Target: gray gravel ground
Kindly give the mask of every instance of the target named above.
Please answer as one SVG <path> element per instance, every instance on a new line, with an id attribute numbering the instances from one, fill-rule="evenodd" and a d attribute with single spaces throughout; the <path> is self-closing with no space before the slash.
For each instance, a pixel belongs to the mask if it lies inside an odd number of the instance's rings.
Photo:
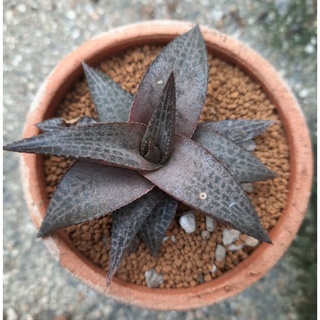
<path id="1" fill-rule="evenodd" d="M 235 0 L 196 1 L 160 0 L 124 0 L 120 1 L 102 0 L 85 1 L 81 0 L 58 1 L 50 0 L 7 0 L 4 4 L 4 144 L 21 138 L 22 127 L 30 104 L 40 84 L 61 58 L 89 38 L 114 27 L 144 20 L 157 19 L 171 19 L 192 21 L 221 31 L 241 40 L 259 52 L 277 68 L 296 95 L 307 118 L 314 145 L 316 145 L 316 1 L 309 0 L 277 0 L 261 1 L 245 0 L 240 3 Z M 6 319 L 51 319 L 62 314 L 71 319 L 217 319 L 221 320 L 228 319 L 316 319 L 315 297 L 316 293 L 316 215 L 315 200 L 311 203 L 306 220 L 294 244 L 278 264 L 260 281 L 237 296 L 216 305 L 186 312 L 156 312 L 120 304 L 95 292 L 72 277 L 54 260 L 41 241 L 36 239 L 36 231 L 31 222 L 22 195 L 18 171 L 19 159 L 18 154 L 4 153 L 4 315 Z"/>

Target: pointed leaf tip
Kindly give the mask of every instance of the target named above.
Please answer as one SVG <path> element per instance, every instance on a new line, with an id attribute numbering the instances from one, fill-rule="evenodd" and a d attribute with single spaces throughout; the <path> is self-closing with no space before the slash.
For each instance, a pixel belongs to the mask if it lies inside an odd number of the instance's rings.
<path id="1" fill-rule="evenodd" d="M 193 140 L 197 142 L 207 150 L 215 157 L 228 169 L 237 182 L 250 182 L 261 181 L 275 178 L 277 175 L 266 166 L 252 153 L 246 150 L 224 136 L 212 130 L 208 130 L 207 126 L 198 126 L 193 136 Z"/>
<path id="2" fill-rule="evenodd" d="M 149 161 L 160 164 L 164 164 L 168 159 L 171 152 L 175 131 L 175 120 L 176 106 L 174 73 L 171 72 L 157 106 L 152 115 L 141 143 L 140 151 L 142 156 Z"/>
<path id="3" fill-rule="evenodd" d="M 37 237 L 42 237 L 59 229 L 94 219 L 114 211 L 130 203 L 143 195 L 154 187 L 150 182 L 134 171 L 125 169 L 107 166 L 83 161 L 76 161 L 62 178 L 50 202 L 44 219 Z"/>
<path id="4" fill-rule="evenodd" d="M 206 122 L 198 125 L 197 129 L 200 128 L 205 128 L 206 130 L 215 131 L 236 143 L 241 143 L 249 140 L 254 138 L 262 133 L 268 129 L 272 125 L 276 122 L 272 120 L 245 120 L 239 119 L 237 120 L 230 120 L 216 121 Z"/>
<path id="5" fill-rule="evenodd" d="M 195 129 L 203 107 L 206 98 L 208 82 L 208 60 L 206 46 L 199 28 L 194 26 L 194 28 L 176 38 L 165 47 L 154 61 L 146 72 L 140 84 L 137 92 L 134 98 L 130 114 L 130 121 L 148 124 L 152 114 L 158 103 L 165 82 L 172 70 L 175 72 L 176 86 L 176 106 L 177 110 L 176 119 L 176 133 L 190 137 Z"/>
<path id="6" fill-rule="evenodd" d="M 58 118 L 52 118 L 36 124 L 36 127 L 42 131 L 43 132 L 49 132 L 62 129 L 67 127 L 67 124 L 65 120 L 61 117 L 56 117 Z"/>
<path id="7" fill-rule="evenodd" d="M 68 123 L 64 118 L 60 117 L 56 118 L 52 118 L 36 124 L 36 127 L 42 131 L 42 132 L 46 133 L 66 128 L 70 126 L 74 126 L 85 125 L 99 122 L 95 118 L 86 116 L 81 116 L 77 121 Z"/>
<path id="8" fill-rule="evenodd" d="M 90 91 L 92 99 L 96 108 L 99 118 L 100 122 L 109 122 L 120 121 L 124 122 L 128 120 L 129 112 L 133 98 L 131 94 L 123 89 L 103 72 L 97 69 L 92 68 L 83 62 L 82 63 L 83 67 Z"/>
<path id="9" fill-rule="evenodd" d="M 160 200 L 163 193 L 158 188 L 157 190 L 150 192 L 128 205 L 119 209 L 113 213 L 112 219 L 111 242 L 111 246 L 110 259 L 107 278 L 110 281 L 120 265 L 122 260 L 135 236 L 150 213 Z"/>
<path id="10" fill-rule="evenodd" d="M 169 226 L 171 222 L 175 215 L 178 205 L 178 201 L 163 192 L 163 197 L 150 214 L 142 226 L 139 231 L 139 235 L 155 259 L 158 255 L 162 244 L 162 241 Z"/>
<path id="11" fill-rule="evenodd" d="M 146 129 L 145 125 L 134 123 L 99 123 L 82 126 L 77 126 L 42 134 L 15 142 L 4 147 L 4 150 L 27 153 L 62 156 L 83 159 L 104 164 L 139 170 L 154 170 L 161 167 L 146 160 L 139 154 L 140 143 Z"/>

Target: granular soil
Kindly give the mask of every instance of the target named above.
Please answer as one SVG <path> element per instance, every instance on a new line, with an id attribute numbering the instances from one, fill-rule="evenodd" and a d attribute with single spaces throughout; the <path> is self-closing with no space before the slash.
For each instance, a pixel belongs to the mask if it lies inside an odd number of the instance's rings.
<path id="1" fill-rule="evenodd" d="M 206 121 L 232 119 L 257 119 L 272 120 L 276 122 L 265 132 L 255 139 L 256 147 L 254 154 L 266 165 L 279 175 L 276 179 L 253 183 L 253 192 L 247 194 L 255 208 L 265 230 L 269 231 L 276 223 L 286 202 L 289 177 L 289 152 L 282 126 L 274 106 L 259 84 L 238 67 L 222 60 L 209 53 L 209 81 L 207 98 L 200 121 Z M 201 231 L 206 230 L 205 215 L 193 210 L 196 217 L 196 229 L 194 233 L 188 234 L 179 226 L 179 217 L 190 208 L 180 204 L 175 218 L 169 228 L 157 259 L 153 258 L 142 242 L 136 251 L 127 254 L 115 276 L 123 280 L 140 285 L 146 285 L 144 272 L 152 268 L 164 277 L 160 288 L 181 288 L 192 287 L 215 278 L 232 269 L 252 253 L 255 247 L 244 244 L 247 239 L 246 235 L 242 235 L 233 244 L 241 248 L 234 251 L 228 250 L 230 246 L 224 246 L 226 250 L 226 257 L 219 263 L 215 258 L 216 248 L 219 244 L 223 246 L 222 233 L 225 228 L 231 229 L 218 221 L 215 231 L 210 233 L 209 239 L 203 239 Z M 124 89 L 134 94 L 143 76 L 146 69 L 161 50 L 160 46 L 144 46 L 131 49 L 117 56 L 108 58 L 100 65 L 100 69 L 106 73 Z M 72 226 L 65 229 L 74 245 L 85 256 L 103 269 L 107 271 L 109 258 L 112 215 L 108 215 L 77 225 Z M 79 80 L 65 97 L 56 115 L 72 121 L 84 115 L 89 116 L 96 116 L 95 108 L 90 96 L 88 87 L 85 80 Z M 48 194 L 50 199 L 57 184 L 71 164 L 73 160 L 53 156 L 44 158 Z"/>

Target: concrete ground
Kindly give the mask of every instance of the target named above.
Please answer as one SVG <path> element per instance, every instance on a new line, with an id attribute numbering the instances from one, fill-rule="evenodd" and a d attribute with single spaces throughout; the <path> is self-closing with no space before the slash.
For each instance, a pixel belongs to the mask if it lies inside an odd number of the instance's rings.
<path id="1" fill-rule="evenodd" d="M 48 0 L 6 0 L 4 4 L 4 144 L 20 138 L 27 112 L 40 84 L 54 67 L 65 55 L 90 38 L 114 27 L 145 20 L 162 19 L 189 20 L 219 30 L 240 40 L 257 51 L 274 65 L 294 92 L 307 119 L 314 145 L 316 146 L 316 54 L 317 47 L 316 32 L 316 0 L 280 0 L 260 1 L 246 0 L 242 1 L 208 0 L 189 1 L 168 0 L 124 0 L 120 1 L 102 0 L 85 1 L 81 0 L 56 1 Z M 4 152 L 4 318 L 10 320 L 52 319 L 62 314 L 72 320 L 81 319 L 214 319 L 252 319 L 316 319 L 316 211 L 315 188 L 306 219 L 296 239 L 290 249 L 271 271 L 254 285 L 237 296 L 215 305 L 186 312 L 160 312 L 145 310 L 119 303 L 100 295 L 71 276 L 50 255 L 41 240 L 36 239 L 36 231 L 28 215 L 22 193 L 19 175 L 19 155 Z"/>

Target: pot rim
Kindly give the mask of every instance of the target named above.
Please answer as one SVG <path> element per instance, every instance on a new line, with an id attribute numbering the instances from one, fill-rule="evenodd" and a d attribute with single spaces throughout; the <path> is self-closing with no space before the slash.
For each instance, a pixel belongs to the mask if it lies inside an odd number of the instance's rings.
<path id="1" fill-rule="evenodd" d="M 237 65 L 258 82 L 275 105 L 284 128 L 289 147 L 290 161 L 290 187 L 286 204 L 276 224 L 269 233 L 273 246 L 263 243 L 248 257 L 234 268 L 221 276 L 206 283 L 187 289 L 153 289 L 125 282 L 115 277 L 110 287 L 106 286 L 105 272 L 75 250 L 67 235 L 61 230 L 43 239 L 54 257 L 75 276 L 96 290 L 119 301 L 145 308 L 160 310 L 186 310 L 213 304 L 238 293 L 251 285 L 265 274 L 283 255 L 295 237 L 305 214 L 311 190 L 313 164 L 310 137 L 301 109 L 290 90 L 272 66 L 262 57 L 239 41 L 217 31 L 200 26 L 208 51 L 213 51 L 224 59 Z M 24 131 L 24 138 L 38 134 L 39 130 L 33 125 L 53 115 L 61 99 L 83 73 L 81 65 L 82 60 L 94 66 L 107 55 L 112 55 L 127 48 L 148 43 L 164 43 L 189 30 L 195 25 L 189 22 L 169 21 L 147 21 L 117 28 L 97 36 L 86 42 L 62 60 L 44 82 L 33 102 L 28 115 Z M 45 214 L 48 199 L 44 183 L 44 172 L 38 169 L 42 162 L 41 156 L 30 154 L 21 154 L 21 169 L 24 192 L 30 214 L 37 229 L 39 229 Z"/>

